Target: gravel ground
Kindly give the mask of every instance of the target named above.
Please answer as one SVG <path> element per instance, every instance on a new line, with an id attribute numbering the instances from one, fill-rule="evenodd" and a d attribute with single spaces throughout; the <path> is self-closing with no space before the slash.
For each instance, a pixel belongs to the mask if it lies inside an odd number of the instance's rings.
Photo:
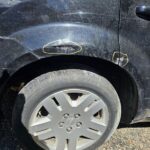
<path id="1" fill-rule="evenodd" d="M 113 136 L 110 141 L 109 141 L 101 148 L 98 149 L 101 150 L 150 150 L 150 127 L 142 127 L 135 128 L 131 127 L 129 128 L 122 128 L 117 130 Z"/>
<path id="2" fill-rule="evenodd" d="M 111 139 L 110 141 L 109 141 L 100 148 L 97 150 L 150 150 L 150 125 L 149 123 L 145 125 L 148 127 L 141 127 L 132 128 L 134 127 L 122 128 L 118 129 Z M 13 135 L 12 136 L 11 130 L 9 126 L 8 121 L 1 119 L 0 122 L 0 150 L 21 150 L 21 148 L 19 145 L 19 144 Z"/>

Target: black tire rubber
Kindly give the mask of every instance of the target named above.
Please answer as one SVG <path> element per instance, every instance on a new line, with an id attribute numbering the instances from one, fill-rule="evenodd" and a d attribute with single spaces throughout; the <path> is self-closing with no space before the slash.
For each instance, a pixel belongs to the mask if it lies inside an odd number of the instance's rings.
<path id="1" fill-rule="evenodd" d="M 62 89 L 73 88 L 79 88 L 86 89 L 95 93 L 103 97 L 107 106 L 108 106 L 110 115 L 108 126 L 108 127 L 104 134 L 97 143 L 96 143 L 87 149 L 88 150 L 93 150 L 100 146 L 101 145 L 112 136 L 112 135 L 118 126 L 120 121 L 121 113 L 121 107 L 119 98 L 117 93 L 114 88 L 108 80 L 101 76 L 89 71 L 77 69 L 68 69 L 64 70 L 61 70 L 47 73 L 40 76 L 36 78 L 27 84 L 19 93 L 13 109 L 13 115 L 12 119 L 13 129 L 15 132 L 18 138 L 24 145 L 27 149 L 32 150 L 40 150 L 41 148 L 37 145 L 35 143 L 32 139 L 32 138 L 28 133 L 26 128 L 28 124 L 28 122 L 33 110 L 37 105 L 38 103 L 42 101 L 43 98 L 53 93 Z"/>

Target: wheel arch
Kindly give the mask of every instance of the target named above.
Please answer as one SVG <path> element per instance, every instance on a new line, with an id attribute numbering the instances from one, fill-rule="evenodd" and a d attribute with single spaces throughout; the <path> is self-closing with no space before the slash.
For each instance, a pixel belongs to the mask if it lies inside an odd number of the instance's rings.
<path id="1" fill-rule="evenodd" d="M 7 107 L 11 109 L 10 106 L 13 106 L 15 99 L 15 97 L 18 92 L 23 86 L 34 78 L 40 75 L 41 74 L 51 71 L 55 71 L 61 69 L 73 68 L 78 69 L 83 69 L 87 70 L 92 71 L 103 76 L 109 80 L 115 88 L 120 98 L 122 106 L 122 116 L 121 123 L 127 123 L 125 124 L 131 123 L 134 118 L 136 115 L 138 107 L 138 90 L 136 84 L 134 80 L 128 72 L 117 65 L 114 64 L 106 60 L 102 59 L 85 56 L 68 56 L 62 55 L 64 56 L 55 56 L 38 60 L 23 67 L 17 70 L 16 71 L 15 73 L 11 75 L 7 81 L 7 83 L 3 89 L 2 96 L 1 94 L 2 100 L 2 110 L 5 111 L 3 107 L 4 102 L 3 101 L 7 100 Z M 11 96 L 11 101 L 10 99 Z"/>

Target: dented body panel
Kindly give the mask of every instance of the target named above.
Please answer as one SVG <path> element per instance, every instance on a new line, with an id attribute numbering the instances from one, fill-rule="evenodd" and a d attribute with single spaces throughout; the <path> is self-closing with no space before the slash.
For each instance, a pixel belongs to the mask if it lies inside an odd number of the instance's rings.
<path id="1" fill-rule="evenodd" d="M 59 55 L 77 55 L 95 57 L 103 59 L 117 64 L 129 72 L 137 84 L 138 89 L 139 101 L 138 112 L 134 122 L 148 117 L 148 113 L 145 116 L 145 111 L 149 112 L 150 106 L 149 92 L 150 88 L 150 66 L 149 68 L 150 60 L 150 47 L 149 36 L 147 32 L 150 25 L 148 21 L 143 21 L 134 14 L 134 15 L 129 16 L 131 7 L 133 12 L 136 5 L 141 4 L 142 0 L 137 2 L 133 0 L 128 0 L 133 2 L 131 4 L 127 1 L 113 0 L 85 0 L 40 0 L 16 0 L 12 1 L 8 0 L 1 0 L 0 5 L 0 76 L 1 78 L 5 69 L 10 75 L 26 65 L 43 58 Z M 140 30 L 137 33 L 135 26 Z M 147 0 L 147 4 L 150 4 Z"/>
<path id="2" fill-rule="evenodd" d="M 10 7 L 4 0 L 1 5 L 6 5 L 7 9 L 1 13 L 0 18 L 0 42 L 4 48 L 0 51 L 5 51 L 5 54 L 2 58 L 0 62 L 0 68 L 8 68 L 9 64 L 10 64 L 20 57 L 28 54 L 32 55 L 38 59 L 51 56 L 50 54 L 45 55 L 43 52 L 43 47 L 48 44 L 57 42 L 58 41 L 64 41 L 69 42 L 73 42 L 77 45 L 84 47 L 80 54 L 83 55 L 98 57 L 103 57 L 108 60 L 111 61 L 113 51 L 118 50 L 118 36 L 119 2 L 118 0 L 112 0 L 112 2 L 99 0 L 93 1 L 94 0 L 89 0 L 85 2 L 81 0 L 76 1 L 64 0 L 63 1 L 57 0 L 31 0 L 27 1 L 23 0 L 24 1 L 17 1 L 13 3 L 10 0 Z M 7 60 L 9 61 L 5 63 L 2 59 Z M 15 45 L 13 46 L 8 43 L 12 43 Z M 62 52 L 63 54 L 68 53 L 66 52 Z M 110 7 L 107 6 L 109 2 Z M 60 52 L 57 53 L 60 54 Z"/>

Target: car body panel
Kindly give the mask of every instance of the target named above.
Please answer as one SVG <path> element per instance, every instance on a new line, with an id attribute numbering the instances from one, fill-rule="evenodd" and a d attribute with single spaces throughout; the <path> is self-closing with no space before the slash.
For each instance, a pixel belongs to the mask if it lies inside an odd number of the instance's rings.
<path id="1" fill-rule="evenodd" d="M 36 1 L 32 0 L 27 1 L 16 1 L 15 4 L 10 2 L 9 8 L 0 15 L 0 47 L 2 47 L 1 52 L 5 51 L 4 55 L 1 59 L 0 64 L 1 68 L 8 68 L 9 64 L 11 65 L 15 60 L 28 54 L 32 55 L 38 59 L 48 56 L 53 56 L 49 54 L 45 55 L 42 50 L 45 45 L 59 41 L 64 41 L 73 42 L 77 45 L 87 47 L 87 43 L 92 48 L 84 49 L 83 50 L 81 55 L 85 55 L 89 56 L 92 55 L 96 57 L 100 57 L 101 56 L 110 61 L 112 56 L 113 52 L 119 48 L 118 41 L 118 32 L 119 10 L 119 0 L 114 0 L 111 2 L 99 0 L 94 1 L 90 0 L 85 2 L 81 0 L 75 1 L 66 0 L 62 1 L 58 0 L 40 0 Z M 5 1 L 1 1 L 4 3 L 0 4 L 8 8 Z M 14 45 L 10 46 L 12 42 Z M 18 50 L 16 53 L 16 49 Z M 20 66 L 22 66 L 20 62 Z M 14 68 L 10 68 L 11 70 Z"/>

